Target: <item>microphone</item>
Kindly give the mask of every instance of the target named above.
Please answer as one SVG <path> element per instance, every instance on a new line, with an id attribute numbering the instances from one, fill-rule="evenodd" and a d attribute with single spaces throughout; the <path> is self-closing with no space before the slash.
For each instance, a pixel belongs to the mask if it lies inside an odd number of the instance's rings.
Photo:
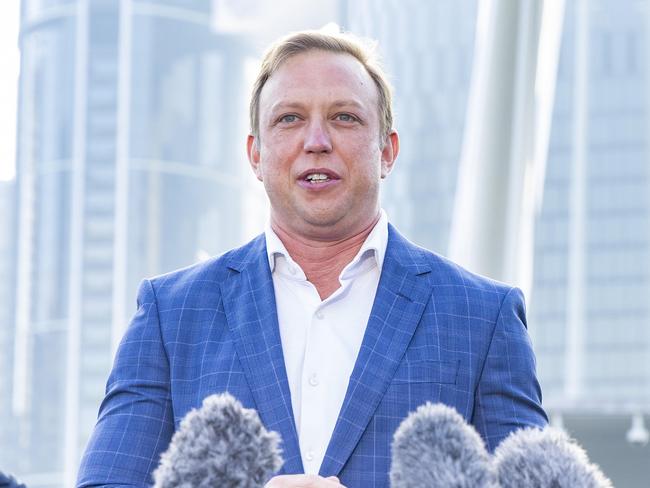
<path id="1" fill-rule="evenodd" d="M 473 427 L 469 426 L 456 410 L 443 404 L 433 404 L 427 402 L 406 418 L 395 432 L 392 447 L 392 462 L 390 472 L 391 488 L 431 488 L 435 487 L 456 488 L 496 488 L 494 468 L 491 459 L 480 436 Z"/>
<path id="2" fill-rule="evenodd" d="M 200 409 L 193 409 L 184 417 L 166 452 L 162 454 L 160 464 L 153 474 L 156 488 L 189 487 L 260 488 L 283 464 L 278 446 L 280 439 L 279 433 L 266 431 L 254 409 L 245 409 L 231 394 L 211 395 L 205 398 Z"/>
<path id="3" fill-rule="evenodd" d="M 602 472 L 597 465 L 590 462 L 584 449 L 574 440 L 558 429 L 548 427 L 543 430 L 532 428 L 522 429 L 514 432 L 501 442 L 494 452 L 494 462 L 498 480 L 502 488 L 518 488 L 522 487 L 539 488 L 549 487 L 558 488 L 613 488 L 612 483 Z"/>

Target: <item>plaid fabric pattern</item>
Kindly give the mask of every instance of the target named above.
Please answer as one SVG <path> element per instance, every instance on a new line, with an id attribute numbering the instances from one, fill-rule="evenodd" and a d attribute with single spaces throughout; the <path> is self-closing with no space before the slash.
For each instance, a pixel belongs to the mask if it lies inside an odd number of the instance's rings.
<path id="1" fill-rule="evenodd" d="M 491 450 L 515 428 L 546 425 L 547 419 L 541 407 L 541 395 L 535 372 L 535 361 L 526 327 L 523 299 L 521 291 L 470 273 L 452 263 L 407 241 L 389 224 L 389 239 L 377 295 L 339 417 L 320 471 L 323 476 L 336 475 L 350 488 L 388 487 L 391 436 L 407 414 L 426 401 L 443 402 L 454 407 L 477 428 Z M 120 345 L 94 431 L 81 463 L 77 486 L 150 486 L 152 473 L 183 416 L 210 394 L 229 391 L 247 407 L 257 409 L 266 427 L 282 434 L 284 464 L 280 473 L 303 472 L 278 326 L 273 287 L 263 235 L 246 245 L 207 262 L 143 282 L 139 290 L 138 309 Z"/>

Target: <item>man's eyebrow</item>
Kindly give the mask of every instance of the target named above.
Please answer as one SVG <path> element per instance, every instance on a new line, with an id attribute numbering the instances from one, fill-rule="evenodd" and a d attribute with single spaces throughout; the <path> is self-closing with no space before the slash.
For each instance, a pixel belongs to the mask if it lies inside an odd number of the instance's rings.
<path id="1" fill-rule="evenodd" d="M 296 101 L 287 101 L 279 100 L 271 106 L 269 113 L 273 114 L 279 111 L 289 109 L 305 109 L 308 104 Z M 365 110 L 365 105 L 359 101 L 354 99 L 343 99 L 332 102 L 331 106 L 335 108 L 348 107 L 353 107 L 361 110 Z"/>
<path id="2" fill-rule="evenodd" d="M 280 100 L 272 105 L 270 109 L 270 113 L 274 113 L 280 110 L 289 109 L 301 109 L 305 107 L 305 104 L 298 102 L 284 101 Z"/>
<path id="3" fill-rule="evenodd" d="M 356 108 L 363 109 L 365 109 L 365 105 L 358 101 L 353 99 L 343 99 L 345 100 L 340 100 L 333 103 L 332 106 L 337 107 L 343 107 L 352 106 Z"/>

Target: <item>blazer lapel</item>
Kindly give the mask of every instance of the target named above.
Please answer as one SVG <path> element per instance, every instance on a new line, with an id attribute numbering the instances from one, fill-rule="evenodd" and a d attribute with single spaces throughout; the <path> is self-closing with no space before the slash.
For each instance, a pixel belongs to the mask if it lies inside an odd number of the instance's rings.
<path id="1" fill-rule="evenodd" d="M 262 235 L 243 248 L 234 252 L 229 263 L 229 268 L 234 271 L 231 277 L 222 284 L 222 296 L 228 325 L 233 336 L 237 353 L 256 403 L 256 407 L 261 419 L 268 429 L 276 431 L 281 435 L 284 463 L 279 473 L 299 473 L 303 472 L 296 428 L 292 410 L 290 393 L 282 350 L 272 278 L 269 267 L 264 236 Z"/>
<path id="2" fill-rule="evenodd" d="M 426 276 L 430 269 L 417 248 L 401 237 L 393 227 L 389 224 L 389 239 L 376 296 L 356 363 L 353 370 L 341 411 L 320 470 L 321 476 L 337 475 L 347 461 L 372 417 L 392 378 L 408 346 L 430 296 L 432 285 Z"/>

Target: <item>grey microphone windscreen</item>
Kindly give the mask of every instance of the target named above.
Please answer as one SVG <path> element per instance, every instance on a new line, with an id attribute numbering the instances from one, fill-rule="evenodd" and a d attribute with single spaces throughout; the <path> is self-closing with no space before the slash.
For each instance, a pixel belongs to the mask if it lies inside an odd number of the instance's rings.
<path id="1" fill-rule="evenodd" d="M 612 483 L 601 471 L 598 466 L 590 462 L 584 449 L 561 430 L 548 427 L 543 430 L 532 428 L 523 429 L 514 432 L 500 443 L 494 453 L 494 460 L 499 482 L 503 488 L 544 488 L 548 487 L 559 488 L 612 488 Z"/>
<path id="2" fill-rule="evenodd" d="M 281 437 L 275 432 L 268 432 L 262 424 L 256 411 L 252 409 L 246 409 L 233 397 L 227 393 L 205 397 L 201 408 L 192 410 L 184 417 L 167 450 L 161 457 L 160 463 L 154 474 L 155 488 L 188 487 L 260 488 L 283 465 L 278 446 Z"/>
<path id="3" fill-rule="evenodd" d="M 468 425 L 460 414 L 454 409 L 445 405 L 426 403 L 408 416 L 395 432 L 392 448 L 392 463 L 390 473 L 391 488 L 483 488 L 494 487 L 494 474 L 490 457 L 481 438 L 474 428 Z"/>

